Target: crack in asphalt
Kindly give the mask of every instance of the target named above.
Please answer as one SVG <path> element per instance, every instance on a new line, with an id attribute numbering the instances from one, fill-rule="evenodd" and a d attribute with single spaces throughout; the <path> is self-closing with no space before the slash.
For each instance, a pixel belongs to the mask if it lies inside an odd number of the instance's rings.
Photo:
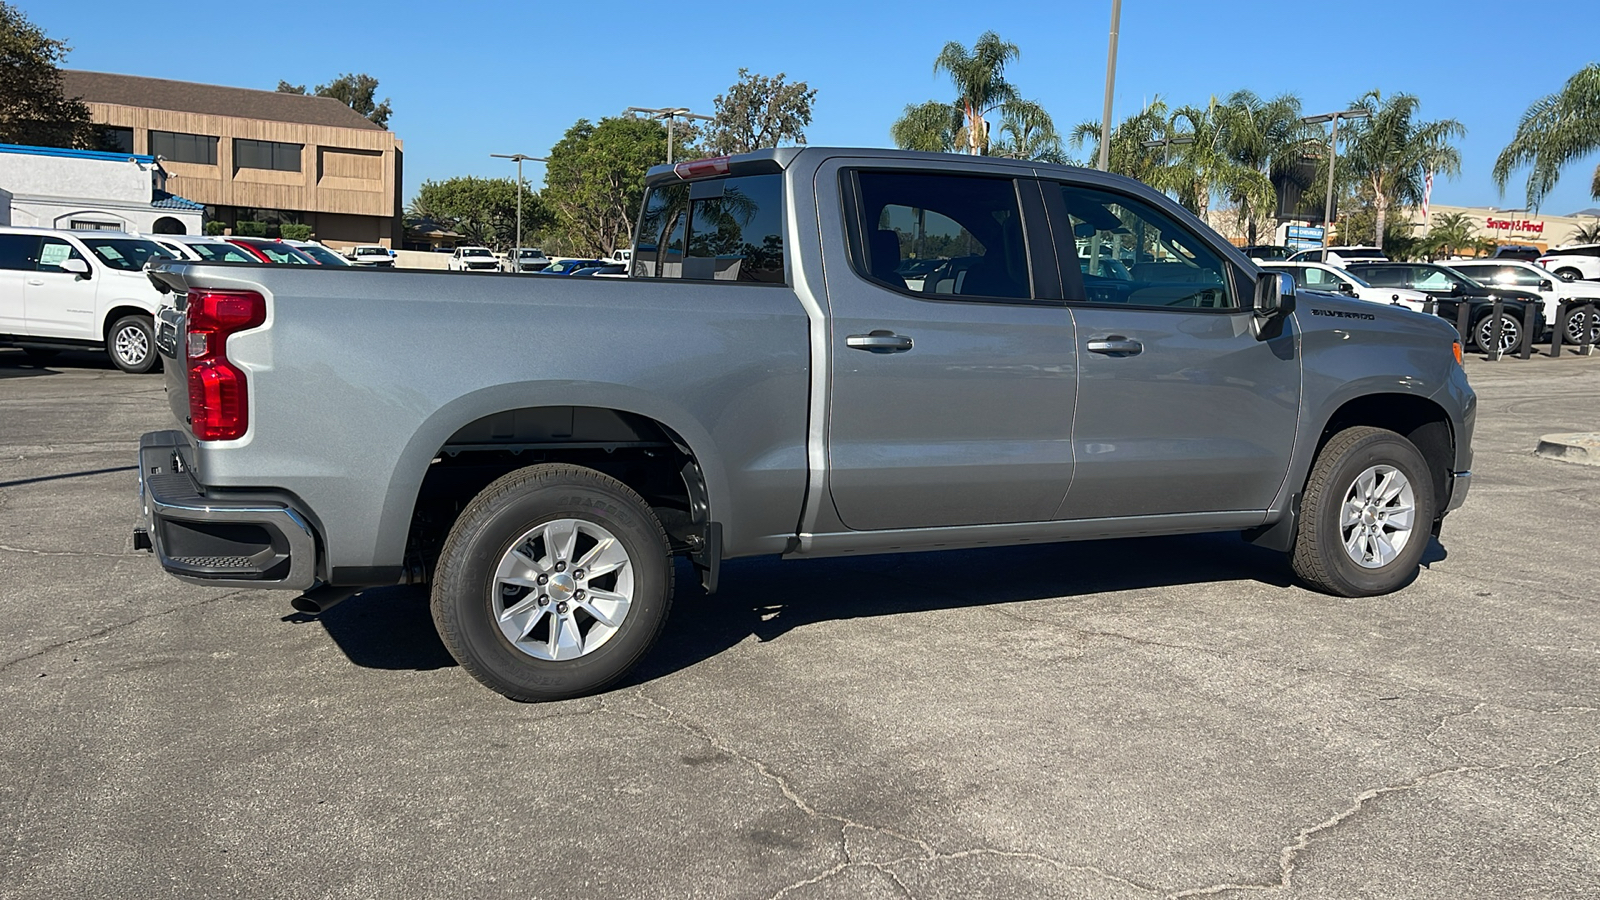
<path id="1" fill-rule="evenodd" d="M 61 649 L 106 635 L 151 619 L 158 618 L 174 613 L 207 605 L 232 597 L 247 593 L 251 589 L 240 589 L 209 598 L 189 603 L 178 604 L 158 611 L 147 613 L 126 621 L 109 625 L 95 631 L 53 643 L 35 651 L 0 663 L 0 674 L 4 674 L 14 667 Z"/>
<path id="2" fill-rule="evenodd" d="M 888 827 L 859 822 L 843 816 L 818 810 L 796 791 L 786 778 L 764 761 L 731 747 L 704 728 L 686 721 L 673 710 L 650 697 L 640 687 L 634 695 L 663 714 L 664 724 L 671 724 L 699 739 L 716 751 L 746 764 L 779 790 L 783 797 L 809 818 L 837 823 L 840 827 L 839 852 L 844 859 L 822 872 L 779 889 L 767 900 L 778 900 L 798 889 L 830 879 L 852 868 L 872 869 L 883 873 L 908 897 L 915 896 L 890 867 L 915 862 L 942 862 L 985 856 L 1031 860 L 1047 864 L 1063 870 L 1088 873 L 1154 896 L 1160 895 L 1157 889 L 1095 866 L 1067 862 L 1035 853 L 982 847 L 946 852 L 938 850 L 929 842 Z M 904 856 L 882 863 L 854 859 L 845 836 L 851 828 L 889 837 L 912 845 L 921 850 L 920 854 Z M 618 713 L 645 721 L 654 721 L 647 717 L 616 709 Z"/>
<path id="3" fill-rule="evenodd" d="M 1431 746 L 1448 753 L 1458 761 L 1462 759 L 1460 752 L 1451 747 L 1439 744 L 1434 738 L 1448 726 L 1453 719 L 1473 715 L 1484 708 L 1487 702 L 1481 701 L 1474 704 L 1470 709 L 1457 711 L 1445 714 L 1431 731 L 1423 737 L 1424 741 Z"/>
<path id="4" fill-rule="evenodd" d="M 1276 883 L 1256 884 L 1228 883 L 1182 890 L 1166 895 L 1165 900 L 1181 900 L 1188 897 L 1211 896 L 1228 892 L 1267 891 L 1284 891 L 1291 885 L 1297 858 L 1309 846 L 1312 839 L 1350 820 L 1372 801 L 1387 795 L 1411 791 L 1437 780 L 1457 775 L 1525 769 L 1551 769 L 1600 752 L 1600 746 L 1548 762 L 1523 765 L 1509 763 L 1492 766 L 1470 765 L 1431 772 L 1405 783 L 1370 789 L 1359 794 L 1349 807 L 1315 825 L 1303 828 L 1297 833 L 1294 841 L 1281 849 L 1279 855 L 1279 878 Z M 1468 713 L 1457 713 L 1445 718 L 1450 718 Z"/>
<path id="5" fill-rule="evenodd" d="M 42 556 L 59 557 L 74 557 L 124 559 L 132 559 L 147 555 L 142 551 L 131 551 L 123 553 L 112 553 L 89 551 L 65 551 L 33 549 L 0 544 L 0 551 Z"/>

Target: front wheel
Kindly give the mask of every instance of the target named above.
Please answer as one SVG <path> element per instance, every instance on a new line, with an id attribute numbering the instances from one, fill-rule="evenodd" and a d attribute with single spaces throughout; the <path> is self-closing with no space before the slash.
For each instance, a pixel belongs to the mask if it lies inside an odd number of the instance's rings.
<path id="1" fill-rule="evenodd" d="M 431 596 L 433 618 L 444 644 L 469 675 L 510 699 L 527 702 L 564 699 L 598 691 L 623 678 L 653 645 L 664 625 L 671 602 L 673 574 L 666 536 L 657 517 L 637 494 L 621 482 L 593 470 L 565 464 L 542 464 L 515 471 L 494 482 L 471 502 L 456 521 L 441 553 Z"/>
<path id="2" fill-rule="evenodd" d="M 117 320 L 107 332 L 107 351 L 112 361 L 120 370 L 132 374 L 142 374 L 150 372 L 155 366 L 158 358 L 154 346 L 154 334 L 151 317 L 130 314 Z"/>
<path id="3" fill-rule="evenodd" d="M 1293 571 L 1312 587 L 1337 596 L 1356 597 L 1390 593 L 1414 579 L 1430 537 L 1436 507 L 1430 470 L 1416 447 L 1398 433 L 1369 426 L 1357 426 L 1340 431 L 1320 450 L 1303 494 L 1292 555 Z"/>
<path id="4" fill-rule="evenodd" d="M 1502 312 L 1500 316 L 1501 332 L 1499 343 L 1499 355 L 1503 356 L 1512 354 L 1519 351 L 1523 337 L 1520 320 L 1509 313 Z M 1489 347 L 1494 346 L 1493 335 L 1494 317 L 1492 313 L 1480 319 L 1474 330 L 1474 342 L 1481 351 L 1489 353 Z"/>

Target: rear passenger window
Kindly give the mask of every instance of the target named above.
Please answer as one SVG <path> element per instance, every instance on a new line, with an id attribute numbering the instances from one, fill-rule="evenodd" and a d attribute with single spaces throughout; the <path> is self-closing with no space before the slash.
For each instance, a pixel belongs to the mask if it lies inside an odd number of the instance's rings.
<path id="1" fill-rule="evenodd" d="M 0 234 L 0 269 L 21 270 L 35 270 L 40 239 L 37 235 L 13 234 Z"/>
<path id="2" fill-rule="evenodd" d="M 1237 304 L 1230 291 L 1227 264 L 1191 231 L 1181 226 L 1164 213 L 1135 198 L 1074 185 L 1063 185 L 1064 200 L 1073 230 L 1077 258 L 1088 301 L 1160 308 L 1237 309 Z"/>
<path id="3" fill-rule="evenodd" d="M 785 284 L 782 176 L 776 173 L 696 182 L 663 184 L 653 189 L 647 199 L 635 237 L 632 276 L 704 281 L 724 281 Z"/>
<path id="4" fill-rule="evenodd" d="M 1026 299 L 1032 296 L 1021 216 L 1015 185 L 1011 179 L 926 173 L 874 172 L 858 172 L 860 246 L 855 251 L 857 271 L 874 281 L 897 290 L 934 297 Z"/>

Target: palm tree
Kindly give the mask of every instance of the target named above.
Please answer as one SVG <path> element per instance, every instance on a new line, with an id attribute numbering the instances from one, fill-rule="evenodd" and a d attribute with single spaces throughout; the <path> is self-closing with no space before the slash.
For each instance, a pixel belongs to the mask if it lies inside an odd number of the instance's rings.
<path id="1" fill-rule="evenodd" d="M 1019 159 L 1027 159 L 1064 164 L 1067 160 L 1063 151 L 1060 137 L 1049 114 L 1037 103 L 1019 99 L 1006 104 L 1001 109 L 1002 118 L 999 130 L 999 139 L 990 148 L 994 155 Z"/>
<path id="2" fill-rule="evenodd" d="M 1313 130 L 1301 121 L 1301 101 L 1291 93 L 1265 101 L 1249 90 L 1240 90 L 1229 96 L 1223 109 L 1227 119 L 1227 150 L 1235 161 L 1268 177 L 1285 175 L 1298 167 L 1304 159 L 1309 141 L 1313 140 Z M 1271 205 L 1259 206 L 1243 195 L 1230 197 L 1239 207 L 1241 218 L 1245 220 L 1249 243 L 1256 244 L 1259 219 L 1265 217 L 1275 204 Z"/>
<path id="3" fill-rule="evenodd" d="M 956 146 L 956 135 L 964 117 L 961 110 L 949 103 L 931 100 L 919 105 L 907 105 L 901 118 L 892 125 L 890 131 L 896 146 L 902 149 L 932 152 L 953 152 Z"/>
<path id="4" fill-rule="evenodd" d="M 1204 221 L 1213 194 L 1218 193 L 1239 200 L 1241 209 L 1247 206 L 1259 209 L 1269 208 L 1273 204 L 1274 192 L 1267 176 L 1253 167 L 1239 163 L 1229 149 L 1233 141 L 1230 126 L 1234 117 L 1213 96 L 1206 107 L 1184 106 L 1173 114 L 1170 127 L 1174 133 L 1184 133 L 1179 128 L 1179 121 L 1187 123 L 1186 135 L 1193 141 L 1182 145 L 1178 166 L 1170 174 L 1180 202 Z"/>
<path id="5" fill-rule="evenodd" d="M 1108 165 L 1110 171 L 1129 176 L 1160 190 L 1168 190 L 1171 182 L 1167 157 L 1163 149 L 1146 147 L 1147 142 L 1167 137 L 1171 132 L 1167 106 L 1157 98 L 1146 108 L 1115 125 L 1111 132 Z M 1069 136 L 1069 144 L 1074 150 L 1089 147 L 1088 159 L 1096 159 L 1099 153 L 1101 127 L 1099 121 L 1086 121 L 1075 126 Z"/>
<path id="6" fill-rule="evenodd" d="M 1003 105 L 1020 99 L 1015 88 L 1004 79 L 1004 69 L 1008 63 L 1017 59 L 1021 52 L 1016 44 L 1004 41 L 994 31 L 986 31 L 978 39 L 970 51 L 958 42 L 952 41 L 946 44 L 934 62 L 934 73 L 948 73 L 958 92 L 957 104 L 963 116 L 967 153 L 977 155 L 986 151 L 989 142 L 986 115 Z"/>
<path id="7" fill-rule="evenodd" d="M 1568 242 L 1581 244 L 1600 243 L 1600 218 L 1596 218 L 1586 225 L 1580 225 L 1575 228 Z"/>
<path id="8" fill-rule="evenodd" d="M 1357 100 L 1352 107 L 1367 109 L 1370 118 L 1352 120 L 1347 127 L 1345 148 L 1340 161 L 1360 193 L 1370 197 L 1375 213 L 1375 244 L 1382 249 L 1388 211 L 1393 207 L 1420 204 L 1425 176 L 1431 171 L 1453 178 L 1460 173 L 1460 152 L 1450 142 L 1465 135 L 1465 128 L 1453 118 L 1430 122 L 1412 121 L 1421 102 L 1414 95 L 1398 93 L 1384 100 L 1376 89 Z"/>
<path id="9" fill-rule="evenodd" d="M 1492 173 L 1497 185 L 1503 192 L 1513 169 L 1526 165 L 1533 166 L 1526 185 L 1527 207 L 1535 211 L 1556 184 L 1563 167 L 1600 149 L 1600 63 L 1591 63 L 1572 76 L 1559 92 L 1536 100 L 1524 113 L 1513 138 L 1497 159 Z M 1600 200 L 1600 166 L 1596 167 L 1590 188 L 1592 197 Z"/>
<path id="10" fill-rule="evenodd" d="M 1427 233 L 1425 245 L 1430 251 L 1442 255 L 1453 255 L 1465 247 L 1476 247 L 1476 225 L 1467 214 L 1460 212 L 1438 214 Z"/>

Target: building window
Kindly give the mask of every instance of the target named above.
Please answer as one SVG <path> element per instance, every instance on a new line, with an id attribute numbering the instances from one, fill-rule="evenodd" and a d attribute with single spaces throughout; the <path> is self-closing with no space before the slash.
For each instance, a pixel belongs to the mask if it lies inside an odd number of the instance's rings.
<path id="1" fill-rule="evenodd" d="M 120 223 L 89 220 L 72 219 L 69 224 L 70 230 L 79 231 L 119 231 L 122 227 Z"/>
<path id="2" fill-rule="evenodd" d="M 207 165 L 216 165 L 218 138 L 211 136 L 168 132 L 152 130 L 150 134 L 150 153 L 169 161 Z"/>
<path id="3" fill-rule="evenodd" d="M 99 149 L 110 152 L 133 154 L 134 150 L 133 129 L 129 127 L 100 126 L 98 130 Z"/>
<path id="4" fill-rule="evenodd" d="M 299 144 L 243 139 L 235 139 L 234 144 L 235 166 L 239 168 L 249 168 L 295 172 L 300 172 L 303 145 Z"/>

